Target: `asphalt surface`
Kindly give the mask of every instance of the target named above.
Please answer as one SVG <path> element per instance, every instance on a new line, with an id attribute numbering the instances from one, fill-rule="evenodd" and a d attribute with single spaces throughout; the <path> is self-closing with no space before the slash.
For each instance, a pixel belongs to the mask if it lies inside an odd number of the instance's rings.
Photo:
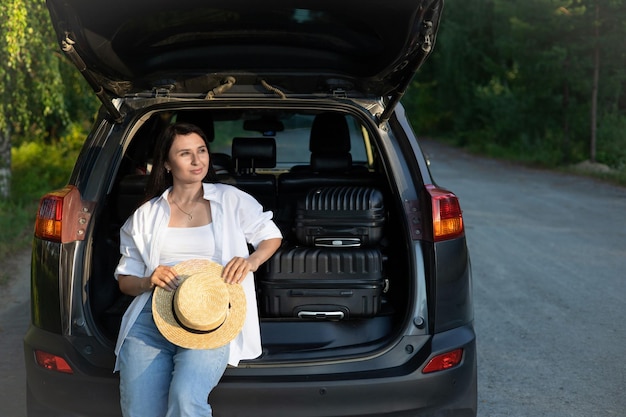
<path id="1" fill-rule="evenodd" d="M 479 373 L 479 417 L 601 417 L 626 416 L 626 361 L 626 221 L 626 188 L 612 186 L 586 178 L 533 169 L 477 157 L 425 140 L 423 147 L 431 162 L 431 170 L 439 185 L 449 188 L 459 196 L 464 213 L 468 243 L 472 258 Z M 8 287 L 0 288 L 3 298 L 0 307 L 0 417 L 25 417 L 25 389 L 22 340 L 28 321 L 29 253 L 25 252 L 0 265 L 3 270 L 13 271 L 15 278 Z"/>
<path id="2" fill-rule="evenodd" d="M 0 268 L 4 274 L 15 277 L 7 285 L 0 287 L 2 298 L 0 302 L 0 417 L 26 417 L 26 390 L 23 349 L 22 344 L 22 339 L 27 329 L 30 318 L 29 301 L 30 251 L 24 251 L 0 263 Z"/>
<path id="3" fill-rule="evenodd" d="M 472 260 L 479 375 L 479 416 L 559 417 L 626 416 L 626 363 L 624 359 L 626 351 L 626 190 L 585 178 L 532 169 L 476 157 L 426 141 L 423 147 L 431 162 L 431 171 L 439 184 L 452 190 L 459 196 L 467 228 L 466 233 Z"/>

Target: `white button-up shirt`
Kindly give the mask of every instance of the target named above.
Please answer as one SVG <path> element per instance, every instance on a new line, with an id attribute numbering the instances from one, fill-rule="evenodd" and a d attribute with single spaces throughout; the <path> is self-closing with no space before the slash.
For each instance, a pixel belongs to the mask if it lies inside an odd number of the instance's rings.
<path id="1" fill-rule="evenodd" d="M 211 202 L 211 212 L 216 241 L 216 245 L 220 245 L 221 259 L 223 266 L 235 256 L 249 257 L 248 242 L 255 248 L 264 240 L 282 237 L 281 232 L 272 220 L 272 211 L 264 212 L 262 207 L 253 197 L 230 185 L 204 183 L 204 198 Z M 122 256 L 115 272 L 115 279 L 120 275 L 129 275 L 141 277 L 149 276 L 159 265 L 160 253 L 164 235 L 170 220 L 170 208 L 167 198 L 171 187 L 160 196 L 152 199 L 138 208 L 122 227 L 120 233 L 120 251 Z M 241 359 L 254 359 L 262 353 L 255 286 L 253 274 L 249 273 L 242 284 L 247 302 L 247 314 L 242 331 L 230 344 L 229 364 L 236 367 Z M 117 356 L 128 333 L 151 294 L 147 292 L 134 298 L 123 317 L 115 350 Z M 119 370 L 117 360 L 115 370 Z"/>

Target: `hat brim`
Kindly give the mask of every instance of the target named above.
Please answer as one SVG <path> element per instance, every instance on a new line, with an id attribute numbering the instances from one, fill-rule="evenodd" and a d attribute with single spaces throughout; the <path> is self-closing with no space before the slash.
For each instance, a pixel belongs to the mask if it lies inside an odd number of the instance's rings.
<path id="1" fill-rule="evenodd" d="M 174 316 L 172 305 L 175 291 L 168 291 L 156 286 L 153 294 L 152 307 L 153 318 L 158 329 L 165 338 L 177 346 L 190 349 L 212 349 L 226 345 L 238 335 L 243 327 L 246 315 L 246 300 L 244 290 L 240 284 L 226 284 L 229 293 L 230 311 L 224 323 L 217 329 L 208 333 L 193 333 L 183 328 L 178 322 Z M 223 268 L 220 264 L 204 259 L 194 259 L 182 262 L 174 266 L 181 283 L 190 276 L 198 274 L 204 274 L 206 279 L 215 279 L 224 280 L 221 276 Z"/>

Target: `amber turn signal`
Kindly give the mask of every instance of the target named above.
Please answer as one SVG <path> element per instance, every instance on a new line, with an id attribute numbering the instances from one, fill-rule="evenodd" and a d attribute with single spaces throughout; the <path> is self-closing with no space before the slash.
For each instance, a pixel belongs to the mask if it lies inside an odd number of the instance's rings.
<path id="1" fill-rule="evenodd" d="M 437 187 L 433 185 L 426 185 L 426 189 L 431 197 L 432 211 L 433 241 L 441 241 L 461 237 L 464 233 L 464 228 L 462 212 L 457 196 L 451 192 Z"/>

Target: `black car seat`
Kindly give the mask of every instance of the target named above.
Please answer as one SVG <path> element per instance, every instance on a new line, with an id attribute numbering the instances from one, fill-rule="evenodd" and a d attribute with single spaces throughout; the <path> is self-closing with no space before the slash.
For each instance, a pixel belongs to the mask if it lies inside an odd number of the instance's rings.
<path id="1" fill-rule="evenodd" d="M 309 165 L 299 165 L 292 167 L 289 172 L 281 174 L 278 178 L 278 206 L 277 221 L 284 233 L 288 233 L 295 211 L 296 202 L 305 197 L 311 188 L 318 187 L 341 185 L 373 185 L 374 177 L 365 166 L 353 166 L 352 161 L 350 135 L 349 127 L 345 116 L 338 113 L 321 113 L 315 118 L 311 128 L 309 143 L 309 148 L 311 152 Z"/>
<path id="2" fill-rule="evenodd" d="M 234 184 L 239 188 L 255 197 L 263 206 L 265 210 L 276 210 L 276 176 L 272 174 L 261 174 L 256 171 L 260 168 L 274 168 L 276 165 L 276 145 L 274 137 L 235 137 L 232 143 L 232 159 L 234 166 Z"/>

